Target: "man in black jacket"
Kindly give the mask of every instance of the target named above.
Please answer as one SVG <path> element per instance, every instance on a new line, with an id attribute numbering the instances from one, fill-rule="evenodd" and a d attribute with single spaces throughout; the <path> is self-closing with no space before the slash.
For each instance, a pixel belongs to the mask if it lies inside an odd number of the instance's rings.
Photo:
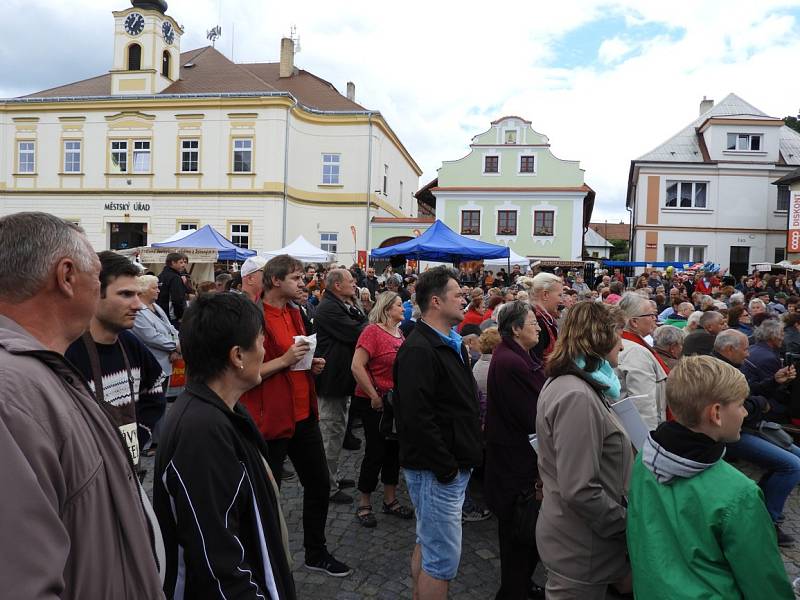
<path id="1" fill-rule="evenodd" d="M 350 503 L 353 499 L 341 490 L 343 480 L 338 471 L 338 465 L 346 430 L 350 401 L 355 389 L 355 382 L 351 370 L 351 364 L 359 335 L 367 323 L 365 315 L 352 303 L 356 292 L 354 277 L 348 270 L 339 268 L 329 271 L 325 281 L 325 292 L 316 310 L 314 323 L 317 334 L 317 343 L 315 356 L 325 358 L 326 368 L 317 376 L 316 383 L 320 424 L 330 476 L 330 487 L 331 501 L 337 503 Z"/>
<path id="2" fill-rule="evenodd" d="M 372 267 L 368 267 L 366 276 L 363 287 L 366 287 L 369 291 L 373 301 L 375 300 L 379 285 L 375 272 L 375 269 Z"/>
<path id="3" fill-rule="evenodd" d="M 793 545 L 794 538 L 782 530 L 779 525 L 786 500 L 791 492 L 800 481 L 800 448 L 792 444 L 785 449 L 757 435 L 756 431 L 759 426 L 770 414 L 770 405 L 765 397 L 774 394 L 778 387 L 794 379 L 796 374 L 793 366 L 781 368 L 774 376 L 762 380 L 748 379 L 750 395 L 745 401 L 744 406 L 748 413 L 743 423 L 739 441 L 727 445 L 727 456 L 744 459 L 762 467 L 765 471 L 758 483 L 762 489 L 767 509 L 774 522 L 779 546 L 786 547 Z M 747 335 L 735 330 L 726 330 L 716 336 L 712 356 L 728 363 L 742 371 L 749 352 Z"/>
<path id="4" fill-rule="evenodd" d="M 400 459 L 417 517 L 416 542 L 411 562 L 415 598 L 436 599 L 447 597 L 449 582 L 456 576 L 461 552 L 461 511 L 472 468 L 480 465 L 482 459 L 477 388 L 470 366 L 469 354 L 460 337 L 452 328 L 463 320 L 464 299 L 455 270 L 438 267 L 421 274 L 416 286 L 416 299 L 423 316 L 399 351 L 394 365 L 395 413 L 400 449 Z"/>
<path id="5" fill-rule="evenodd" d="M 700 317 L 698 329 L 692 332 L 685 338 L 682 352 L 682 356 L 701 355 L 710 355 L 713 349 L 716 336 L 727 327 L 726 321 L 722 314 L 716 311 L 707 311 Z"/>
<path id="6" fill-rule="evenodd" d="M 169 253 L 166 258 L 165 267 L 159 276 L 159 294 L 156 302 L 168 316 L 173 326 L 178 328 L 187 304 L 187 291 L 182 279 L 181 274 L 185 269 L 188 263 L 188 257 L 181 253 Z"/>

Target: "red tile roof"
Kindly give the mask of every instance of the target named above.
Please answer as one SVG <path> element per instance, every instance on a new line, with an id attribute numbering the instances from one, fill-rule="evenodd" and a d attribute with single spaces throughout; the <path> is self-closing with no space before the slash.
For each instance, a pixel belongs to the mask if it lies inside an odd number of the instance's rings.
<path id="1" fill-rule="evenodd" d="M 304 70 L 296 70 L 292 77 L 279 78 L 279 63 L 238 64 L 233 62 L 211 46 L 180 53 L 181 78 L 157 95 L 218 93 L 289 92 L 302 104 L 315 109 L 335 111 L 364 111 L 364 107 L 340 94 L 332 84 Z M 41 91 L 24 97 L 29 98 L 82 97 L 89 96 L 108 96 L 111 91 L 111 74 L 100 76 Z M 188 63 L 194 64 L 191 68 L 184 67 Z"/>
<path id="2" fill-rule="evenodd" d="M 630 236 L 630 225 L 623 223 L 616 224 L 612 223 L 606 223 L 590 222 L 589 227 L 606 239 L 609 240 L 629 240 Z"/>

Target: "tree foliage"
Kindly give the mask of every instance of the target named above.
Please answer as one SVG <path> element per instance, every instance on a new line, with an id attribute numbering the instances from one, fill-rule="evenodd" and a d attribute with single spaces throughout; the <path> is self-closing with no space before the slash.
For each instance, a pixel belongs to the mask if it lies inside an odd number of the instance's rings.
<path id="1" fill-rule="evenodd" d="M 800 133 L 800 120 L 798 117 L 788 116 L 784 118 L 785 125 L 791 128 Z"/>

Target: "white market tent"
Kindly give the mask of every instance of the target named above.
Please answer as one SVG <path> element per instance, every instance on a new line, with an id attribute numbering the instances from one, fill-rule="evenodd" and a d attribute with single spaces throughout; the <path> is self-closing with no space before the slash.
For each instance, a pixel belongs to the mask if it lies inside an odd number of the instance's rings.
<path id="1" fill-rule="evenodd" d="M 167 238 L 157 243 L 164 245 L 174 242 L 183 238 L 195 232 L 197 230 L 180 230 L 175 233 Z"/>
<path id="2" fill-rule="evenodd" d="M 527 258 L 519 255 L 510 248 L 510 255 L 508 259 L 504 258 L 483 260 L 484 268 L 494 267 L 499 268 L 504 267 L 508 268 L 509 262 L 511 266 L 518 265 L 522 267 L 528 267 L 531 261 Z"/>
<path id="3" fill-rule="evenodd" d="M 281 255 L 286 254 L 305 263 L 329 263 L 335 260 L 334 254 L 321 249 L 308 242 L 301 234 L 290 244 L 282 248 L 275 250 L 263 252 L 261 255 L 268 259 Z"/>

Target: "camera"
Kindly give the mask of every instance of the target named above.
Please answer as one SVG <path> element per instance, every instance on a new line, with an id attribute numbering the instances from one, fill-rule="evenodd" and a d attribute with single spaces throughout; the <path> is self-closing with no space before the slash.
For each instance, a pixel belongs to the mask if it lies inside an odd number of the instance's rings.
<path id="1" fill-rule="evenodd" d="M 784 366 L 794 366 L 800 372 L 800 353 L 786 352 L 784 358 Z"/>

